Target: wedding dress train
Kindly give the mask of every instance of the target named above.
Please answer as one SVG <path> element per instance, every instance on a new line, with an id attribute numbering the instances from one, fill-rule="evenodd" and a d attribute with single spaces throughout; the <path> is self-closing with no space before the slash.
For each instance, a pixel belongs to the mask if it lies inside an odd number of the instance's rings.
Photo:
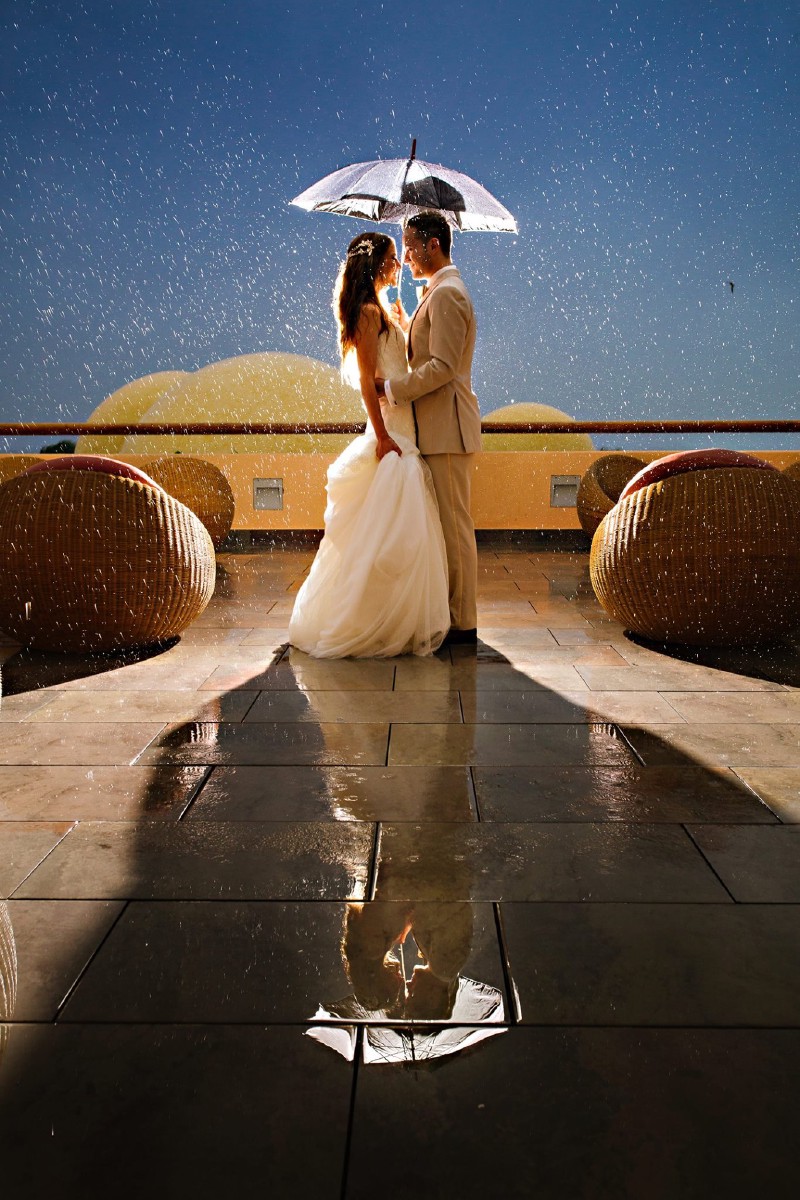
<path id="1" fill-rule="evenodd" d="M 416 446 L 413 414 L 410 406 L 382 406 L 386 429 L 403 451 L 401 457 L 392 451 L 378 463 L 372 427 L 350 444 L 328 470 L 324 536 L 308 576 L 297 596 L 288 630 L 292 645 L 318 658 L 385 657 L 408 653 L 427 655 L 440 645 L 449 628 L 448 578 L 444 542 L 431 475 Z M 404 337 L 398 327 L 393 325 L 379 339 L 377 374 L 385 378 L 404 373 L 407 368 Z"/>

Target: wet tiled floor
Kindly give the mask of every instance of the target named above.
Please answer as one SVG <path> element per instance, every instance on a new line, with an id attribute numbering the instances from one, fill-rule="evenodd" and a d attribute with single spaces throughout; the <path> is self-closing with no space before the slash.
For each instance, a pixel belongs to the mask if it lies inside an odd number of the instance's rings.
<path id="1" fill-rule="evenodd" d="M 269 548 L 220 555 L 217 595 L 201 618 L 174 646 L 122 659 L 37 654 L 0 644 L 0 1175 L 4 1197 L 287 1197 L 293 1200 L 440 1197 L 642 1198 L 794 1197 L 800 1182 L 791 1124 L 800 1096 L 800 684 L 798 645 L 702 652 L 648 646 L 631 639 L 599 609 L 589 586 L 587 555 L 530 542 L 480 546 L 480 643 L 421 660 L 319 662 L 286 649 L 288 613 L 312 551 Z"/>

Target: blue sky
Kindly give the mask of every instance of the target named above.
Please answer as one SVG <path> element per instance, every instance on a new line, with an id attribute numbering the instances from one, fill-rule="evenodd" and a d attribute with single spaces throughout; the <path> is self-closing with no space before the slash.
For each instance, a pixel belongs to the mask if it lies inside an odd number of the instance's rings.
<path id="1" fill-rule="evenodd" d="M 339 258 L 359 223 L 288 207 L 288 199 L 318 178 L 347 162 L 404 155 L 416 135 L 419 157 L 461 169 L 487 185 L 518 217 L 520 236 L 463 234 L 453 252 L 474 295 L 480 325 L 474 382 L 484 412 L 513 401 L 549 402 L 580 418 L 795 417 L 798 409 L 800 288 L 797 250 L 800 45 L 800 12 L 794 0 L 512 0 L 356 5 L 338 0 L 187 2 L 3 2 L 0 8 L 0 88 L 3 184 L 0 199 L 0 392 L 4 419 L 83 419 L 105 395 L 132 378 L 160 369 L 191 369 L 236 354 L 279 349 L 337 361 L 329 294 Z"/>

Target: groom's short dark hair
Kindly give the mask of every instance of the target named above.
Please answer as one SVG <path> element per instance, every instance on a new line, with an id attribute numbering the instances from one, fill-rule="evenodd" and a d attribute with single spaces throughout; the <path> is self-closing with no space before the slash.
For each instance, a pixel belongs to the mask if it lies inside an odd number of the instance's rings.
<path id="1" fill-rule="evenodd" d="M 452 240 L 451 229 L 446 219 L 440 211 L 434 210 L 425 210 L 414 215 L 407 220 L 405 228 L 413 228 L 421 240 L 426 244 L 433 236 L 438 239 L 442 251 L 446 256 L 450 255 Z"/>

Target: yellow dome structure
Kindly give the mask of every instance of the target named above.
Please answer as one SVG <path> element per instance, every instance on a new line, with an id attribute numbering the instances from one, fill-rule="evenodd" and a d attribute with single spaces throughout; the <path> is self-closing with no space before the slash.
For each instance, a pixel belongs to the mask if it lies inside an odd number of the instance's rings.
<path id="1" fill-rule="evenodd" d="M 179 377 L 170 388 L 160 393 L 139 419 L 145 422 L 271 422 L 289 423 L 362 422 L 366 420 L 359 394 L 344 384 L 336 368 L 304 356 L 275 352 L 264 352 L 230 358 Z M 126 454 L 161 454 L 179 451 L 186 454 L 272 453 L 339 453 L 354 435 L 242 435 L 154 436 L 143 433 L 126 437 L 120 450 Z"/>
<path id="2" fill-rule="evenodd" d="M 182 371 L 164 371 L 147 375 L 126 384 L 106 398 L 88 418 L 88 423 L 134 423 L 143 419 L 144 415 L 157 401 L 161 395 L 189 374 Z M 112 435 L 85 435 L 79 438 L 76 447 L 76 453 L 113 455 L 123 451 L 124 434 Z"/>
<path id="3" fill-rule="evenodd" d="M 499 451 L 536 451 L 590 450 L 594 447 L 590 435 L 581 433 L 523 434 L 510 433 L 500 434 L 483 434 L 482 441 L 483 449 Z M 494 410 L 483 418 L 484 423 L 509 423 L 522 424 L 538 422 L 559 423 L 575 419 L 554 407 L 537 403 L 517 403 Z"/>

